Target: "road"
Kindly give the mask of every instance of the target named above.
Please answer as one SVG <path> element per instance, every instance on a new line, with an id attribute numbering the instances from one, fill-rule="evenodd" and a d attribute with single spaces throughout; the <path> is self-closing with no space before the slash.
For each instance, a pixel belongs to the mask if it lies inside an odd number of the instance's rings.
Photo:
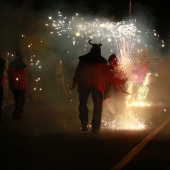
<path id="1" fill-rule="evenodd" d="M 169 113 L 168 107 L 165 113 L 164 106 L 155 106 L 145 109 L 137 109 L 135 114 L 141 114 L 146 121 L 147 125 L 145 130 L 117 130 L 102 128 L 99 134 L 94 134 L 89 131 L 84 133 L 80 129 L 80 125 L 77 108 L 78 104 L 78 97 L 76 93 L 65 97 L 58 96 L 54 93 L 35 96 L 33 103 L 27 99 L 24 110 L 24 120 L 12 120 L 11 115 L 13 108 L 12 104 L 5 106 L 3 110 L 4 123 L 0 125 L 0 170 L 48 170 L 112 170 L 137 146 L 149 135 L 166 120 L 168 119 Z M 166 168 L 170 170 L 170 148 L 169 144 L 170 138 L 170 123 L 168 122 L 165 127 L 162 128 L 159 133 L 154 135 L 139 152 L 135 153 L 134 157 L 129 158 L 129 162 L 120 168 L 126 170 L 131 169 L 137 170 L 140 169 L 145 170 Z"/>

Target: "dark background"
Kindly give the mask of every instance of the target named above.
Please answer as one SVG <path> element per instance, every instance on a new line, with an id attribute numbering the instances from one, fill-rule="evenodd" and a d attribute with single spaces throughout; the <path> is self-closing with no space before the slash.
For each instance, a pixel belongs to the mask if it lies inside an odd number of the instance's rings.
<path id="1" fill-rule="evenodd" d="M 104 1 L 88 0 L 84 1 L 78 0 L 65 0 L 61 1 L 51 0 L 45 1 L 47 0 L 33 0 L 34 8 L 37 11 L 41 11 L 45 9 L 50 9 L 54 10 L 56 8 L 60 5 L 64 8 L 65 5 L 68 6 L 70 11 L 76 11 L 89 12 L 95 15 L 99 15 L 100 14 L 108 16 L 113 15 L 114 15 L 116 19 L 120 20 L 129 14 L 129 8 L 130 0 L 102 0 Z M 152 16 L 153 21 L 152 19 L 150 22 L 154 22 L 154 25 L 156 29 L 160 32 L 164 39 L 165 37 L 169 35 L 170 23 L 170 2 L 167 0 L 156 0 L 152 1 L 146 0 L 131 0 L 131 15 L 137 15 L 138 12 L 142 12 L 146 14 L 147 15 Z M 22 1 L 21 0 L 17 3 L 21 3 Z"/>
<path id="2" fill-rule="evenodd" d="M 170 22 L 169 24 L 170 12 L 169 8 L 170 6 L 168 0 L 158 0 L 154 1 L 142 0 L 131 0 L 131 13 L 130 10 L 130 0 L 105 0 L 101 1 L 89 0 L 84 1 L 76 0 L 47 0 L 0 0 L 0 19 L 1 23 L 0 32 L 0 49 L 4 49 L 4 51 L 9 49 L 13 50 L 18 48 L 20 42 L 17 38 L 22 34 L 33 35 L 38 34 L 37 30 L 42 34 L 44 30 L 39 28 L 41 24 L 43 25 L 48 15 L 55 11 L 60 10 L 66 14 L 70 14 L 77 12 L 91 16 L 106 17 L 113 21 L 120 21 L 130 16 L 130 15 L 134 18 L 138 19 L 138 21 L 149 26 L 147 27 L 155 29 L 160 36 L 160 38 L 169 43 L 169 38 Z"/>

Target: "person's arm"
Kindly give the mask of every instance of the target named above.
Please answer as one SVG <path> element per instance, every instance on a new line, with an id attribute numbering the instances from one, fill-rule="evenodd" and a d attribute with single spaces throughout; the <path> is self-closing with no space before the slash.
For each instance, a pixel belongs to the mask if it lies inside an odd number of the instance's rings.
<path id="1" fill-rule="evenodd" d="M 80 72 L 81 64 L 81 62 L 79 62 L 76 68 L 73 79 L 71 89 L 72 89 L 76 88 L 77 84 L 77 80 L 79 76 Z"/>
<path id="2" fill-rule="evenodd" d="M 6 67 L 6 61 L 4 60 L 3 59 L 0 65 L 0 78 L 2 78 L 4 72 Z"/>

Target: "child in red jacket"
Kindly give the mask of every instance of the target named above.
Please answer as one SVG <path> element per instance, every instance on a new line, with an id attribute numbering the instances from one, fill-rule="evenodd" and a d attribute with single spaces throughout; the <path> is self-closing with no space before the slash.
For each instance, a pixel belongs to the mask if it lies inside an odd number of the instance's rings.
<path id="1" fill-rule="evenodd" d="M 104 104 L 106 108 L 109 113 L 113 114 L 117 113 L 120 107 L 125 107 L 125 93 L 124 95 L 126 83 L 127 79 L 126 79 L 124 74 L 121 68 L 120 68 L 118 60 L 115 54 L 112 54 L 108 59 L 108 66 L 109 70 L 108 74 L 106 78 L 106 85 L 104 97 Z"/>

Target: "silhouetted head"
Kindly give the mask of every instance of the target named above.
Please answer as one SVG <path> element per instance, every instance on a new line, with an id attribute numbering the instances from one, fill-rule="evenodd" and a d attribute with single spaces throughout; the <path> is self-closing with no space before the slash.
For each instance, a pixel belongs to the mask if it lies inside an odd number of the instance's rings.
<path id="1" fill-rule="evenodd" d="M 16 55 L 16 59 L 23 60 L 24 58 L 24 56 L 21 50 L 17 50 Z"/>
<path id="2" fill-rule="evenodd" d="M 101 44 L 95 44 L 91 43 L 91 40 L 89 40 L 89 44 L 93 46 L 92 47 L 90 51 L 90 53 L 97 56 L 98 54 L 100 57 L 101 53 L 101 48 L 99 48 L 103 45 Z"/>
<path id="3" fill-rule="evenodd" d="M 24 61 L 24 57 L 25 57 L 22 52 L 21 50 L 17 50 L 15 58 L 10 64 L 10 67 L 12 67 L 18 70 L 23 69 L 25 69 L 27 66 Z"/>
<path id="4" fill-rule="evenodd" d="M 118 62 L 118 60 L 115 54 L 112 54 L 108 59 L 108 61 L 110 65 L 115 64 L 119 63 Z"/>

